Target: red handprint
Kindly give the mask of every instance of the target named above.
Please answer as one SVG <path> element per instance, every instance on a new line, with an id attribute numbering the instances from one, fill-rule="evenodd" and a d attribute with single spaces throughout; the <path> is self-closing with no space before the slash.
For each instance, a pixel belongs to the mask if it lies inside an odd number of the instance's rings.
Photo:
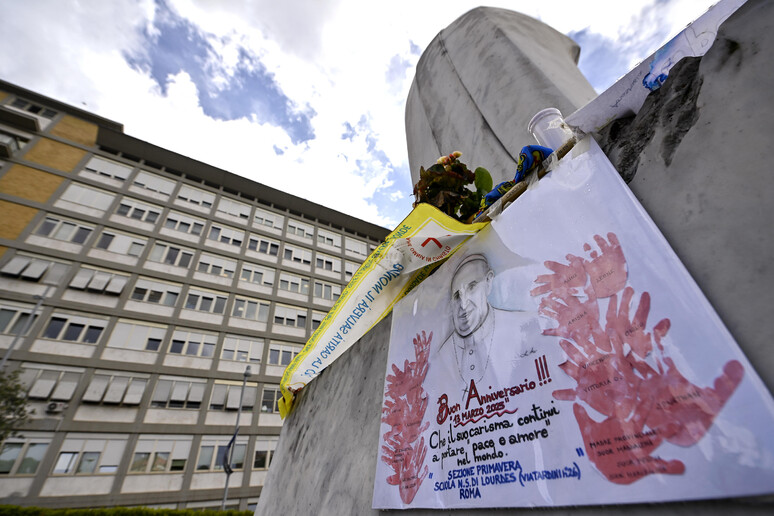
<path id="1" fill-rule="evenodd" d="M 540 313 L 557 321 L 557 327 L 545 330 L 543 334 L 561 337 L 560 345 L 569 358 L 559 367 L 576 382 L 575 388 L 553 391 L 554 399 L 584 402 L 607 418 L 601 422 L 593 421 L 580 403 L 574 403 L 574 412 L 592 462 L 610 481 L 627 484 L 653 473 L 680 474 L 686 469 L 680 461 L 668 461 L 652 455 L 664 439 L 680 446 L 691 446 L 703 437 L 744 376 L 743 366 L 736 360 L 727 361 L 712 388 L 700 388 L 686 379 L 666 352 L 662 342 L 670 327 L 670 319 L 661 319 L 648 333 L 647 328 L 651 302 L 650 293 L 643 292 L 631 317 L 633 289 L 626 286 L 627 274 L 625 258 L 616 234 L 608 233 L 608 242 L 599 235 L 594 236 L 600 252 L 593 251 L 588 243 L 583 246 L 590 258 L 583 259 L 567 254 L 568 265 L 548 261 L 543 263 L 554 273 L 538 276 L 532 295 L 548 294 L 541 300 Z M 603 297 L 609 297 L 604 329 L 600 327 L 598 302 Z M 584 267 L 583 282 L 577 278 L 579 263 Z M 588 299 L 580 300 L 581 287 Z"/>
<path id="2" fill-rule="evenodd" d="M 544 330 L 542 334 L 571 338 L 577 335 L 587 339 L 600 332 L 599 321 L 599 310 L 597 300 L 589 297 L 585 302 L 573 295 L 567 295 L 563 297 L 559 297 L 552 294 L 542 300 L 538 312 L 558 322 L 558 327 Z"/>
<path id="3" fill-rule="evenodd" d="M 627 358 L 618 353 L 601 353 L 599 345 L 578 336 L 577 341 L 582 345 L 583 352 L 574 344 L 567 340 L 561 340 L 560 345 L 570 359 L 559 366 L 565 373 L 577 382 L 576 388 L 553 391 L 554 399 L 569 401 L 580 399 L 605 416 L 619 418 L 628 418 L 638 400 L 639 385 L 642 380 L 635 372 L 635 368 Z M 601 346 L 609 352 L 612 348 L 609 341 Z"/>
<path id="4" fill-rule="evenodd" d="M 403 370 L 392 363 L 393 375 L 387 375 L 385 401 L 382 411 L 382 421 L 392 427 L 383 436 L 384 442 L 381 459 L 392 468 L 395 473 L 387 477 L 387 484 L 398 486 L 401 499 L 406 505 L 411 503 L 428 472 L 427 466 L 423 466 L 427 451 L 422 433 L 428 428 L 429 422 L 421 423 L 428 405 L 427 396 L 422 386 L 429 367 L 428 361 L 432 332 L 427 336 L 424 331 L 413 339 L 415 361 L 405 360 Z"/>
<path id="5" fill-rule="evenodd" d="M 585 259 L 583 263 L 590 282 L 590 287 L 595 293 L 595 297 L 600 298 L 608 297 L 618 292 L 625 286 L 627 278 L 627 270 L 625 258 L 621 247 L 616 235 L 612 232 L 607 234 L 609 243 L 599 235 L 595 235 L 594 239 L 601 252 L 591 251 L 591 246 L 586 242 L 583 247 L 585 251 L 590 252 L 591 261 Z"/>
<path id="6" fill-rule="evenodd" d="M 530 295 L 535 296 L 550 292 L 558 292 L 564 289 L 569 289 L 583 287 L 586 283 L 586 273 L 582 259 L 569 253 L 566 257 L 569 264 L 565 265 L 554 261 L 548 261 L 544 262 L 545 266 L 554 272 L 551 274 L 545 274 L 538 276 L 535 282 L 540 285 L 531 290 Z"/>
<path id="7" fill-rule="evenodd" d="M 626 287 L 621 297 L 621 305 L 617 305 L 617 295 L 613 294 L 610 298 L 606 320 L 606 334 L 616 334 L 623 344 L 628 344 L 633 352 L 639 357 L 644 358 L 652 351 L 651 335 L 645 331 L 650 310 L 650 296 L 648 292 L 644 292 L 640 298 L 640 302 L 633 318 L 629 318 L 630 303 L 635 291 L 630 287 Z M 669 323 L 669 319 L 664 319 L 658 324 Z"/>
<path id="8" fill-rule="evenodd" d="M 667 461 L 651 455 L 661 443 L 662 439 L 657 432 L 644 432 L 644 419 L 642 415 L 648 404 L 647 400 L 640 403 L 632 417 L 624 420 L 612 416 L 599 423 L 591 419 L 584 408 L 576 402 L 573 406 L 573 411 L 584 441 L 587 454 L 600 472 L 610 481 L 619 484 L 630 484 L 650 474 L 683 474 L 686 466 L 679 460 Z"/>
<path id="9" fill-rule="evenodd" d="M 618 292 L 625 286 L 627 278 L 627 270 L 625 258 L 617 236 L 613 233 L 607 233 L 608 241 L 599 235 L 593 237 L 600 250 L 593 250 L 589 243 L 584 244 L 583 249 L 589 254 L 589 258 L 583 258 L 570 254 L 566 255 L 567 264 L 551 261 L 545 261 L 544 265 L 553 273 L 540 275 L 534 280 L 538 285 L 529 292 L 533 296 L 550 293 L 555 297 L 563 298 L 572 293 L 578 294 L 577 290 L 585 287 L 585 293 L 590 298 L 601 298 L 608 297 Z"/>
<path id="10" fill-rule="evenodd" d="M 712 424 L 714 419 L 737 388 L 744 375 L 744 368 L 737 360 L 730 360 L 723 366 L 723 373 L 714 380 L 713 388 L 701 388 L 688 381 L 679 371 L 670 357 L 663 356 L 664 349 L 661 341 L 669 328 L 668 324 L 654 329 L 659 355 L 659 374 L 651 376 L 642 385 L 642 396 L 651 396 L 655 403 L 645 423 L 650 427 L 659 430 L 669 442 L 682 446 L 691 446 L 700 440 Z"/>
<path id="11" fill-rule="evenodd" d="M 385 444 L 382 448 L 382 460 L 391 466 L 395 472 L 393 475 L 388 476 L 386 480 L 388 484 L 398 486 L 401 499 L 405 504 L 411 504 L 421 484 L 428 474 L 427 466 L 422 467 L 426 456 L 427 450 L 424 444 L 424 438 L 420 439 L 417 447 L 404 448 L 404 440 L 397 436 L 385 434 Z"/>

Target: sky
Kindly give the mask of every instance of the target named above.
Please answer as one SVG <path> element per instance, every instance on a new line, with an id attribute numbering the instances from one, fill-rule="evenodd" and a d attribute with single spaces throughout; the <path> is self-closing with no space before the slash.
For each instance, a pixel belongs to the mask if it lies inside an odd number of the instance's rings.
<path id="1" fill-rule="evenodd" d="M 124 132 L 134 137 L 387 228 L 394 228 L 411 210 L 412 198 L 404 126 L 405 102 L 419 56 L 439 31 L 480 2 L 465 0 L 242 0 L 0 0 L 0 75 L 2 79 L 123 124 Z M 539 19 L 578 42 L 581 47 L 580 69 L 599 93 L 707 10 L 713 0 L 532 0 L 490 1 L 483 5 L 512 9 Z"/>

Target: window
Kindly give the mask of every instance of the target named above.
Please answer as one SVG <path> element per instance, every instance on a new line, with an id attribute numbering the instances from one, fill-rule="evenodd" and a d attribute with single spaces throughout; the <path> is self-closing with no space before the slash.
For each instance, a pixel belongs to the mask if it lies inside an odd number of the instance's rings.
<path id="1" fill-rule="evenodd" d="M 252 339 L 240 336 L 232 335 L 227 335 L 224 341 L 221 359 L 226 360 L 240 362 L 247 362 L 257 364 L 261 364 L 264 343 L 263 339 Z"/>
<path id="2" fill-rule="evenodd" d="M 192 356 L 213 357 L 218 335 L 183 329 L 177 329 L 173 334 L 169 349 L 170 353 Z"/>
<path id="3" fill-rule="evenodd" d="M 279 242 L 274 241 L 263 237 L 257 237 L 251 235 L 248 241 L 248 249 L 253 251 L 271 256 L 277 256 L 279 251 Z"/>
<path id="4" fill-rule="evenodd" d="M 312 255 L 311 251 L 303 248 L 298 248 L 285 244 L 284 248 L 283 255 L 284 260 L 286 260 L 301 264 L 309 265 L 311 262 Z"/>
<path id="5" fill-rule="evenodd" d="M 54 285 L 59 284 L 68 271 L 71 264 L 54 261 L 48 258 L 18 253 L 13 258 L 0 269 L 0 273 L 4 275 L 17 278 L 28 281 L 41 282 Z"/>
<path id="6" fill-rule="evenodd" d="M 117 296 L 120 295 L 129 279 L 129 276 L 112 272 L 107 270 L 101 270 L 82 267 L 71 281 L 68 287 L 77 290 L 84 290 L 93 293 L 100 293 Z"/>
<path id="7" fill-rule="evenodd" d="M 83 369 L 77 368 L 32 365 L 24 364 L 21 370 L 20 380 L 23 385 L 29 386 L 27 397 L 34 400 L 53 401 L 70 401 L 83 373 Z"/>
<path id="8" fill-rule="evenodd" d="M 276 305 L 274 312 L 274 324 L 278 324 L 288 326 L 302 328 L 306 328 L 307 310 L 290 306 L 280 305 Z"/>
<path id="9" fill-rule="evenodd" d="M 0 450 L 0 474 L 9 474 L 20 453 L 24 443 L 7 443 Z"/>
<path id="10" fill-rule="evenodd" d="M 270 457 L 272 452 L 267 450 L 256 450 L 254 460 L 253 469 L 268 469 L 270 462 Z"/>
<path id="11" fill-rule="evenodd" d="M 49 442 L 35 442 L 41 440 L 35 439 L 8 438 L 0 450 L 0 475 L 34 475 L 47 450 Z"/>
<path id="12" fill-rule="evenodd" d="M 284 272 L 280 272 L 279 289 L 302 294 L 309 294 L 310 279 Z"/>
<path id="13" fill-rule="evenodd" d="M 16 98 L 10 103 L 5 106 L 24 113 L 36 119 L 38 122 L 40 129 L 45 129 L 51 122 L 53 118 L 57 115 L 57 111 L 39 105 L 20 98 Z"/>
<path id="14" fill-rule="evenodd" d="M 126 234 L 105 230 L 104 229 L 94 248 L 105 250 L 112 253 L 135 257 L 139 257 L 142 253 L 147 242 L 145 239 Z"/>
<path id="15" fill-rule="evenodd" d="M 164 222 L 164 228 L 183 233 L 198 236 L 202 234 L 204 227 L 204 220 L 191 217 L 177 212 L 171 211 Z"/>
<path id="16" fill-rule="evenodd" d="M 293 358 L 299 353 L 303 346 L 284 343 L 278 343 L 272 342 L 269 347 L 269 351 L 268 364 L 273 365 L 286 366 L 290 364 Z"/>
<path id="17" fill-rule="evenodd" d="M 279 413 L 278 402 L 281 397 L 282 397 L 281 392 L 278 386 L 264 385 L 261 404 L 261 412 L 266 413 Z"/>
<path id="18" fill-rule="evenodd" d="M 314 288 L 314 297 L 334 301 L 338 299 L 341 293 L 341 287 L 338 285 L 329 284 L 324 282 L 319 281 L 315 281 Z"/>
<path id="19" fill-rule="evenodd" d="M 293 219 L 289 219 L 287 227 L 287 235 L 293 235 L 310 240 L 313 238 L 314 230 L 314 226 L 309 224 L 298 221 Z"/>
<path id="20" fill-rule="evenodd" d="M 219 202 L 216 210 L 219 215 L 227 215 L 248 221 L 250 216 L 251 206 L 248 204 L 240 202 L 224 197 L 222 197 Z"/>
<path id="21" fill-rule="evenodd" d="M 31 114 L 49 119 L 53 119 L 57 115 L 57 111 L 39 105 L 17 97 L 9 106 L 21 111 L 25 111 Z"/>
<path id="22" fill-rule="evenodd" d="M 203 437 L 196 468 L 197 471 L 219 471 L 223 469 L 223 463 L 228 459 L 226 455 L 229 451 L 227 445 L 231 438 L 230 436 L 218 437 Z M 240 470 L 244 468 L 245 454 L 247 446 L 246 437 L 237 438 L 231 453 L 231 468 L 235 470 Z"/>
<path id="23" fill-rule="evenodd" d="M 175 245 L 162 242 L 156 242 L 148 258 L 149 261 L 185 268 L 189 267 L 193 258 L 194 252 L 193 250 L 185 248 Z"/>
<path id="24" fill-rule="evenodd" d="M 261 322 L 268 322 L 269 302 L 254 300 L 253 299 L 237 297 L 235 300 L 232 312 L 233 317 L 241 318 Z"/>
<path id="25" fill-rule="evenodd" d="M 32 307 L 24 305 L 18 305 L 3 301 L 0 304 L 0 334 L 9 335 L 17 335 L 26 328 L 25 336 L 27 335 L 37 319 L 37 314 L 30 322 L 30 316 L 32 311 Z"/>
<path id="26" fill-rule="evenodd" d="M 208 235 L 208 239 L 213 241 L 220 242 L 238 247 L 241 247 L 244 237 L 244 232 L 242 231 L 224 226 L 218 226 L 213 224 L 210 228 Z"/>
<path id="27" fill-rule="evenodd" d="M 355 263 L 347 261 L 345 263 L 345 278 L 347 281 L 351 280 L 354 275 L 360 266 L 356 263 Z"/>
<path id="28" fill-rule="evenodd" d="M 254 470 L 268 469 L 269 468 L 272 456 L 277 444 L 277 437 L 259 437 L 256 438 L 255 447 L 255 451 L 253 467 Z"/>
<path id="29" fill-rule="evenodd" d="M 0 157 L 10 157 L 17 151 L 24 147 L 29 140 L 29 136 L 22 136 L 22 134 L 10 129 L 0 128 Z"/>
<path id="30" fill-rule="evenodd" d="M 203 253 L 200 258 L 197 268 L 197 271 L 215 276 L 229 278 L 233 278 L 236 268 L 237 262 L 220 257 Z"/>
<path id="31" fill-rule="evenodd" d="M 201 405 L 206 384 L 203 380 L 186 379 L 166 377 L 160 377 L 157 383 L 151 402 L 151 407 L 162 408 L 174 408 L 199 409 Z"/>
<path id="32" fill-rule="evenodd" d="M 56 474 L 63 474 L 72 473 L 74 470 L 75 462 L 79 454 L 75 452 L 61 452 L 53 471 Z"/>
<path id="33" fill-rule="evenodd" d="M 331 246 L 340 249 L 341 245 L 341 235 L 322 229 L 318 229 L 317 236 L 317 240 L 318 244 L 323 245 Z"/>
<path id="34" fill-rule="evenodd" d="M 335 272 L 341 272 L 341 260 L 337 258 L 323 254 L 317 252 L 316 261 L 316 268 L 319 270 Z"/>
<path id="35" fill-rule="evenodd" d="M 84 171 L 90 174 L 80 174 L 86 177 L 90 177 L 102 181 L 106 178 L 117 180 L 122 182 L 127 180 L 131 172 L 132 167 L 113 161 L 97 156 L 93 156 L 85 166 Z"/>
<path id="36" fill-rule="evenodd" d="M 67 242 L 78 244 L 83 244 L 92 232 L 94 227 L 73 221 L 51 216 L 46 216 L 44 220 L 34 233 L 37 235 Z"/>
<path id="37" fill-rule="evenodd" d="M 155 352 L 159 350 L 167 330 L 166 326 L 152 324 L 123 319 L 118 321 L 111 334 L 107 344 L 108 347 L 127 349 L 142 351 L 151 351 Z"/>
<path id="38" fill-rule="evenodd" d="M 96 344 L 105 328 L 107 321 L 101 319 L 57 313 L 55 312 L 51 317 L 43 333 L 42 338 L 90 344 Z"/>
<path id="39" fill-rule="evenodd" d="M 187 309 L 216 314 L 224 314 L 227 299 L 227 295 L 219 295 L 215 293 L 192 288 L 189 288 L 184 308 Z"/>
<path id="40" fill-rule="evenodd" d="M 71 183 L 59 198 L 62 200 L 83 207 L 96 209 L 103 212 L 109 209 L 116 195 L 75 183 Z M 61 207 L 78 210 L 78 207 L 64 205 Z"/>
<path id="41" fill-rule="evenodd" d="M 184 471 L 190 450 L 192 440 L 190 436 L 158 436 L 140 435 L 129 468 L 129 473 L 171 473 Z"/>
<path id="42" fill-rule="evenodd" d="M 253 221 L 254 226 L 264 226 L 270 228 L 274 228 L 281 229 L 284 222 L 284 216 L 258 208 L 256 208 Z"/>
<path id="43" fill-rule="evenodd" d="M 139 278 L 136 283 L 131 295 L 131 300 L 162 305 L 172 307 L 176 305 L 181 289 L 180 285 L 169 284 L 144 278 Z"/>
<path id="44" fill-rule="evenodd" d="M 323 319 L 325 318 L 326 314 L 322 312 L 319 312 L 313 311 L 312 316 L 312 330 L 316 330 L 320 325 Z"/>
<path id="45" fill-rule="evenodd" d="M 216 381 L 213 389 L 209 407 L 210 410 L 238 410 L 240 397 L 242 394 L 242 383 L 232 383 L 220 381 Z M 252 410 L 255 404 L 257 393 L 257 384 L 253 383 L 247 383 L 244 389 L 244 393 L 242 401 L 242 410 Z"/>
<path id="46" fill-rule="evenodd" d="M 161 194 L 157 197 L 169 197 L 171 194 L 175 186 L 175 182 L 141 170 L 138 173 L 133 182 L 133 186 L 137 190 L 148 192 L 155 194 Z"/>
<path id="47" fill-rule="evenodd" d="M 203 446 L 200 450 L 199 458 L 198 458 L 196 470 L 199 471 L 210 471 L 213 467 L 212 463 L 214 452 L 214 446 Z"/>
<path id="48" fill-rule="evenodd" d="M 365 242 L 347 237 L 345 237 L 345 248 L 348 254 L 353 254 L 362 256 L 364 259 L 367 255 L 367 245 Z"/>
<path id="49" fill-rule="evenodd" d="M 117 215 L 141 222 L 155 223 L 159 219 L 162 209 L 162 208 L 145 204 L 127 197 L 124 197 L 120 202 L 115 212 Z"/>
<path id="50" fill-rule="evenodd" d="M 53 470 L 53 475 L 81 475 L 112 474 L 117 471 L 126 442 L 126 438 L 96 439 L 92 438 L 93 434 L 77 434 L 71 433 L 65 438 Z"/>
<path id="51" fill-rule="evenodd" d="M 241 280 L 270 287 L 274 284 L 275 273 L 274 269 L 253 264 L 244 263 L 242 267 L 240 278 Z"/>
<path id="52" fill-rule="evenodd" d="M 177 198 L 178 199 L 199 207 L 204 208 L 208 211 L 212 208 L 215 198 L 215 194 L 187 185 L 182 185 L 178 193 Z"/>
<path id="53" fill-rule="evenodd" d="M 121 373 L 115 373 L 108 371 L 96 371 L 82 398 L 83 402 L 110 405 L 135 406 L 140 404 L 148 381 L 149 375 Z"/>

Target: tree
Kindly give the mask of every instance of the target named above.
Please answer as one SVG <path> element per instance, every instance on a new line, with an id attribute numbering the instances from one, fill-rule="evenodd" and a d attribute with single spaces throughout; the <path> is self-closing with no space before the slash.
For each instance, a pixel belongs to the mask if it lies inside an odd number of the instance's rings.
<path id="1" fill-rule="evenodd" d="M 27 420 L 28 416 L 26 405 L 26 401 L 25 390 L 18 377 L 18 370 L 11 373 L 4 373 L 0 375 L 0 443 L 4 441 L 9 437 L 15 436 L 19 427 Z"/>

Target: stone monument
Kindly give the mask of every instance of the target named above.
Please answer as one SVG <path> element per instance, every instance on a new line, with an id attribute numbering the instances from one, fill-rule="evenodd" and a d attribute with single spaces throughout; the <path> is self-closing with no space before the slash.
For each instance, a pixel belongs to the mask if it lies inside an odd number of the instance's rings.
<path id="1" fill-rule="evenodd" d="M 429 167 L 441 155 L 457 150 L 463 152 L 462 160 L 472 169 L 481 166 L 489 170 L 495 183 L 513 178 L 521 147 L 534 143 L 534 138 L 527 130 L 527 124 L 533 115 L 544 108 L 557 108 L 566 116 L 595 97 L 596 93 L 577 67 L 580 49 L 574 41 L 541 22 L 519 13 L 499 8 L 479 7 L 464 14 L 436 36 L 420 58 L 407 101 L 405 118 L 410 169 L 413 185 L 419 180 L 419 166 Z"/>

